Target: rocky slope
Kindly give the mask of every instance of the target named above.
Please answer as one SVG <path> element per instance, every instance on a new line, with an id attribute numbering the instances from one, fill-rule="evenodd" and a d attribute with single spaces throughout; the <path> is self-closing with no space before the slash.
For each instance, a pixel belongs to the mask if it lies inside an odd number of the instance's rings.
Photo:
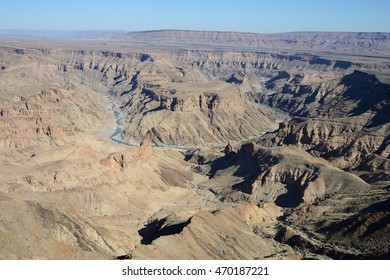
<path id="1" fill-rule="evenodd" d="M 266 258 L 295 259 L 299 257 L 290 247 L 261 235 L 256 235 L 253 230 L 254 225 L 269 223 L 268 222 L 275 221 L 279 213 L 279 209 L 274 205 L 269 205 L 260 208 L 254 204 L 244 204 L 239 206 L 226 208 L 216 211 L 199 211 L 188 220 L 188 225 L 182 226 L 182 230 L 176 234 L 164 234 L 164 228 L 159 229 L 160 235 L 155 239 L 151 245 L 145 245 L 139 246 L 133 251 L 129 257 L 136 259 L 262 259 Z"/>
<path id="2" fill-rule="evenodd" d="M 371 186 L 355 175 L 346 172 L 334 167 L 325 160 L 320 158 L 316 158 L 298 148 L 288 147 L 266 148 L 249 143 L 240 147 L 238 151 L 227 149 L 225 155 L 204 161 L 193 161 L 193 157 L 186 157 L 191 162 L 196 162 L 194 169 L 210 178 L 200 186 L 211 191 L 222 201 L 242 204 L 244 202 L 258 205 L 262 209 L 268 209 L 273 208 L 278 218 L 272 222 L 265 217 L 251 225 L 254 232 L 262 237 L 266 236 L 291 247 L 297 253 L 300 258 L 318 258 L 318 254 L 323 257 L 352 259 L 369 258 L 388 258 L 389 242 L 385 237 L 389 233 L 388 214 L 388 204 L 389 188 Z M 204 150 L 204 156 L 210 153 Z M 379 237 L 373 241 L 372 236 Z M 257 221 L 254 217 L 251 221 Z M 180 237 L 185 235 L 181 232 Z"/>

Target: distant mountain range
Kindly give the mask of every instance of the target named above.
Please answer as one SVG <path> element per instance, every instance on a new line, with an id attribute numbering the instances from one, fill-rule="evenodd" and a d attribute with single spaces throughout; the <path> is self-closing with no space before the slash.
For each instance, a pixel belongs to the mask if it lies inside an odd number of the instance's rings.
<path id="1" fill-rule="evenodd" d="M 364 55 L 369 56 L 390 56 L 390 33 L 378 32 L 293 32 L 285 33 L 265 34 L 237 32 L 201 31 L 179 30 L 159 30 L 132 32 L 120 31 L 66 31 L 10 30 L 0 30 L 0 37 L 20 37 L 75 40 L 106 40 L 122 42 L 145 46 L 162 47 L 203 48 L 210 47 L 214 49 L 242 49 L 259 51 L 263 50 L 280 51 L 294 51 L 323 52 Z"/>

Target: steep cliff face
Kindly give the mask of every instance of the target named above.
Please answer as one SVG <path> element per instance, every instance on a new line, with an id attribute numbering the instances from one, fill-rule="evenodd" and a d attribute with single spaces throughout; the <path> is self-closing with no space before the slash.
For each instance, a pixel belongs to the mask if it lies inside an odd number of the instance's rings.
<path id="1" fill-rule="evenodd" d="M 359 118 L 350 118 L 348 122 L 346 119 L 332 120 L 297 118 L 286 124 L 281 125 L 272 140 L 262 140 L 263 144 L 271 142 L 278 145 L 292 145 L 302 147 L 314 155 L 321 156 L 329 160 L 338 167 L 345 169 L 350 168 L 360 170 L 360 164 L 368 159 L 368 157 L 375 154 L 378 160 L 388 161 L 389 152 L 388 139 L 389 130 L 388 125 L 384 125 L 377 127 L 367 128 L 364 123 L 359 122 Z"/>

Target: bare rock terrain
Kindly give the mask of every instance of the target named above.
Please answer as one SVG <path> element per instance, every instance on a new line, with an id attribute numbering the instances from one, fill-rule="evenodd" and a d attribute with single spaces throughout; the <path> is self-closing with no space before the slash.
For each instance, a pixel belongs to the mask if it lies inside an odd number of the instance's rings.
<path id="1" fill-rule="evenodd" d="M 87 33 L 77 38 L 35 39 L 4 35 L 0 36 L 0 220 L 0 259 L 106 259 L 121 258 L 144 259 L 388 259 L 390 250 L 389 236 L 390 154 L 389 122 L 390 86 L 389 33 L 292 33 L 267 35 L 239 33 L 182 31 L 171 30 L 131 33 Z"/>

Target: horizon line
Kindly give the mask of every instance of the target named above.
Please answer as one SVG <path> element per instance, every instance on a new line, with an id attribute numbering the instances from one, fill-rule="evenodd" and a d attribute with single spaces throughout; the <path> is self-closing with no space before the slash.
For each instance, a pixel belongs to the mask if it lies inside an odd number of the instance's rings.
<path id="1" fill-rule="evenodd" d="M 390 34 L 390 32 L 380 31 L 326 31 L 304 30 L 276 32 L 262 33 L 258 32 L 242 31 L 236 31 L 214 30 L 207 30 L 185 29 L 177 29 L 174 28 L 170 29 L 156 29 L 134 30 L 107 29 L 74 29 L 76 30 L 68 29 L 0 29 L 0 32 L 44 32 L 50 32 L 54 33 L 59 32 L 67 33 L 74 32 L 74 33 L 81 32 L 96 32 L 107 33 L 111 32 L 118 33 L 132 33 L 155 32 L 173 31 L 190 32 L 204 32 L 227 33 L 242 33 L 249 34 L 268 35 L 275 34 L 298 33 L 357 33 L 365 33 Z"/>

